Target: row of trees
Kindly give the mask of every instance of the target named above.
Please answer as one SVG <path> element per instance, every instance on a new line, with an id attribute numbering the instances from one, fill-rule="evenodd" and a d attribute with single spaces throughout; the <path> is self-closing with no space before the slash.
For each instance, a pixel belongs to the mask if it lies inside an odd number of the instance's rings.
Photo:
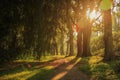
<path id="1" fill-rule="evenodd" d="M 104 5 L 105 0 L 54 0 L 28 0 L 30 1 L 22 0 L 15 0 L 17 1 L 11 0 L 4 0 L 0 1 L 0 9 L 1 7 L 0 16 L 0 53 L 1 61 L 5 60 L 3 59 L 10 60 L 14 59 L 18 56 L 22 54 L 34 53 L 34 55 L 37 55 L 35 59 L 39 59 L 42 55 L 50 54 L 54 54 L 53 55 L 60 53 L 59 52 L 63 55 L 65 53 L 69 56 L 74 55 L 74 41 L 73 30 L 72 26 L 73 24 L 78 26 L 77 45 L 77 57 L 84 57 L 89 56 L 91 55 L 90 50 L 90 43 L 91 29 L 93 22 L 97 20 L 97 18 L 93 20 L 91 20 L 87 15 L 86 17 L 86 12 L 89 10 L 91 13 L 94 9 L 98 11 L 100 11 L 99 6 L 102 5 L 102 7 L 106 7 Z M 109 8 L 103 11 L 104 16 L 103 17 L 104 26 L 104 30 L 105 54 L 105 59 L 107 60 L 111 60 L 112 58 L 112 30 L 111 8 Z M 69 39 L 65 45 L 65 37 L 66 35 Z M 66 46 L 67 51 L 65 52 L 64 48 L 66 44 Z"/>

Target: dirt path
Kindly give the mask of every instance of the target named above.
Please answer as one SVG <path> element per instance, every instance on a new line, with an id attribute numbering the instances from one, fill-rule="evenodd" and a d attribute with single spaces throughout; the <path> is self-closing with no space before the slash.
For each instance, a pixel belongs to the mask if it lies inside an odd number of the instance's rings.
<path id="1" fill-rule="evenodd" d="M 63 59 L 63 61 L 59 60 L 58 59 L 59 62 L 57 63 L 65 61 L 67 62 L 65 62 L 61 65 L 57 67 L 56 66 L 54 73 L 50 76 L 52 77 L 48 79 L 51 80 L 91 80 L 89 78 L 85 73 L 81 72 L 79 68 L 80 66 L 79 61 L 80 63 L 80 58 L 75 58 L 71 60 Z"/>
<path id="2" fill-rule="evenodd" d="M 48 66 L 53 66 L 54 69 L 52 73 L 48 75 L 50 76 L 46 79 L 44 80 L 90 80 L 90 78 L 84 73 L 80 71 L 79 67 L 82 66 L 81 61 L 81 59 L 80 58 L 68 57 L 67 57 L 65 58 L 58 59 L 53 61 L 40 63 L 41 62 L 35 63 L 37 62 L 33 63 L 35 62 L 27 63 L 17 63 L 19 64 L 15 63 L 9 64 L 9 69 L 8 66 L 4 67 L 3 72 L 4 70 L 7 71 L 14 71 L 16 68 L 16 71 L 19 67 L 20 70 L 18 70 L 18 73 L 20 73 L 24 70 L 18 65 L 23 65 L 27 67 L 29 63 L 30 66 L 31 64 L 31 68 L 29 70 L 29 68 L 26 70 L 30 71 L 32 67 L 35 71 L 40 69 L 41 68 Z M 40 74 L 38 73 L 35 74 L 39 75 L 40 78 Z M 13 73 L 8 73 L 11 74 Z M 32 74 L 31 72 L 30 74 Z M 24 74 L 23 76 L 25 76 Z"/>

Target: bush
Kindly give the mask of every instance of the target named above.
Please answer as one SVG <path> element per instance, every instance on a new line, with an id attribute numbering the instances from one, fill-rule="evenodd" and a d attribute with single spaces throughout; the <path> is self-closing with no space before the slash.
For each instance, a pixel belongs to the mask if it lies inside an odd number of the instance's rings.
<path id="1" fill-rule="evenodd" d="M 104 46 L 103 35 L 102 35 L 98 37 L 94 37 L 92 38 L 90 43 L 91 51 L 93 55 L 98 54 L 101 52 L 102 54 L 103 52 Z"/>
<path id="2" fill-rule="evenodd" d="M 113 32 L 113 40 L 114 50 L 118 52 L 119 51 L 120 53 L 120 31 L 118 32 Z"/>
<path id="3" fill-rule="evenodd" d="M 98 36 L 91 38 L 90 46 L 91 48 L 91 52 L 93 55 L 100 54 L 102 53 L 103 55 L 104 51 L 104 46 L 103 35 L 99 36 Z M 114 31 L 113 34 L 113 48 L 115 49 L 113 49 L 117 56 L 119 55 L 120 57 L 120 31 Z"/>
<path id="4" fill-rule="evenodd" d="M 87 65 L 80 66 L 80 69 L 83 73 L 84 71 L 87 75 L 91 75 L 90 66 L 91 65 L 85 64 Z"/>

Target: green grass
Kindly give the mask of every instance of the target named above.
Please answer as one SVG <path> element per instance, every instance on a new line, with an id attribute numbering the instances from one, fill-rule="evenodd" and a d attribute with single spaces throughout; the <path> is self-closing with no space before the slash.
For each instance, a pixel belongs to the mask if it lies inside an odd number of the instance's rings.
<path id="1" fill-rule="evenodd" d="M 40 67 L 39 65 L 40 65 L 45 62 L 48 62 L 53 61 L 57 59 L 64 58 L 64 56 L 48 56 L 44 57 L 41 57 L 40 61 L 35 60 L 21 59 L 20 61 L 20 59 L 13 62 L 14 63 L 15 63 L 13 68 L 9 67 L 9 65 L 4 66 L 7 67 L 5 70 L 0 70 L 0 80 L 5 80 L 3 79 L 8 80 L 47 80 L 48 77 L 49 79 L 49 75 L 47 74 L 51 74 L 54 70 L 54 66 L 44 66 Z M 27 66 L 30 65 L 30 67 Z M 17 65 L 18 64 L 20 65 Z"/>
<path id="2" fill-rule="evenodd" d="M 35 74 L 28 78 L 28 80 L 45 80 L 49 79 L 50 75 L 54 70 L 53 66 L 47 66 L 47 67 L 37 70 L 37 72 Z"/>
<path id="3" fill-rule="evenodd" d="M 120 72 L 117 70 L 115 70 L 119 68 L 115 65 L 119 62 L 120 62 L 120 61 L 116 61 L 108 62 L 107 63 L 102 61 L 103 58 L 98 56 L 94 56 L 87 58 L 83 58 L 83 60 L 82 61 L 86 63 L 84 64 L 81 66 L 80 65 L 80 70 L 87 74 L 89 77 L 90 75 L 92 79 L 95 80 L 120 80 Z"/>
<path id="4" fill-rule="evenodd" d="M 80 66 L 80 69 L 83 73 L 84 71 L 87 75 L 91 75 L 90 66 L 88 65 L 83 65 L 85 66 Z"/>
<path id="5" fill-rule="evenodd" d="M 26 60 L 26 62 L 23 62 L 23 63 L 19 65 L 14 67 L 15 68 L 9 68 L 8 66 L 8 69 L 4 70 L 0 70 L 0 80 L 49 80 L 50 75 L 54 70 L 54 66 L 46 66 L 40 67 L 39 64 L 41 64 L 43 62 L 48 62 L 52 60 L 56 60 L 57 59 L 65 57 L 63 56 L 46 56 L 48 57 L 43 57 L 42 56 L 41 61 L 37 61 L 36 63 L 36 61 L 30 62 Z M 119 65 L 120 64 L 120 60 L 113 61 L 109 62 L 103 62 L 102 60 L 103 58 L 99 56 L 91 56 L 93 57 L 82 58 L 80 61 L 80 71 L 82 71 L 92 78 L 92 80 L 120 80 L 120 68 L 116 65 Z M 73 59 L 75 57 L 66 57 L 69 59 Z M 28 65 L 31 65 L 29 68 Z M 19 64 L 19 61 L 18 62 Z"/>
<path id="6" fill-rule="evenodd" d="M 14 69 L 14 73 L 10 73 L 10 72 L 7 74 L 0 77 L 0 79 L 1 79 L 5 80 L 3 79 L 8 80 L 39 80 L 37 79 L 41 80 L 45 80 L 50 77 L 47 75 L 50 74 L 54 71 L 53 66 L 45 66 L 47 67 L 40 68 L 34 69 L 36 68 L 28 69 L 24 70 L 24 68 L 22 71 L 18 72 L 15 70 Z M 17 68 L 18 71 L 20 68 Z"/>
<path id="7" fill-rule="evenodd" d="M 42 56 L 40 60 L 42 62 L 46 62 L 52 60 L 61 59 L 59 58 L 64 58 L 66 56 L 62 55 L 64 56 L 58 55 L 54 56 Z"/>
<path id="8" fill-rule="evenodd" d="M 36 60 L 34 56 L 30 55 L 26 55 L 24 58 L 20 56 L 21 57 L 16 58 L 18 59 L 14 61 L 17 62 L 45 62 L 50 61 L 61 58 L 64 58 L 66 56 L 62 55 L 63 56 L 59 55 L 53 56 L 54 55 L 47 56 L 43 56 L 38 60 Z"/>

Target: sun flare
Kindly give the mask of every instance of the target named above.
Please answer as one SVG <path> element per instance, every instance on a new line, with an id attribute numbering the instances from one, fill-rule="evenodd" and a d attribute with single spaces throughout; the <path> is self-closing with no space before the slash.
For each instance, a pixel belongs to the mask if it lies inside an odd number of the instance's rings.
<path id="1" fill-rule="evenodd" d="M 95 10 L 94 9 L 91 13 L 88 9 L 87 13 L 87 17 L 91 20 L 95 19 L 98 15 L 97 11 Z"/>
<path id="2" fill-rule="evenodd" d="M 95 18 L 96 18 L 97 14 L 96 16 L 96 11 L 94 10 L 90 13 L 89 17 L 91 20 Z"/>

